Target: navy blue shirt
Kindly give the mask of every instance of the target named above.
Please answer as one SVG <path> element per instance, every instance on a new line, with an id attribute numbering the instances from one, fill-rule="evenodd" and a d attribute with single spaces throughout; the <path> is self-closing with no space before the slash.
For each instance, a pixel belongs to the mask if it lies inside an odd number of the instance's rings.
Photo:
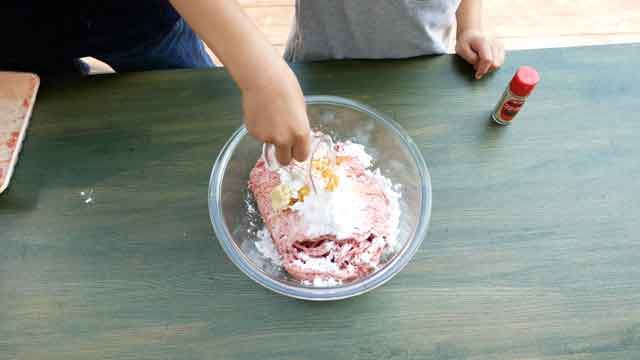
<path id="1" fill-rule="evenodd" d="M 0 64 L 5 63 L 29 61 L 24 59 L 40 59 L 47 62 L 51 59 L 68 59 L 124 51 L 158 39 L 166 35 L 172 28 L 180 17 L 167 0 L 119 0 L 85 1 L 74 0 L 64 1 L 0 0 Z"/>

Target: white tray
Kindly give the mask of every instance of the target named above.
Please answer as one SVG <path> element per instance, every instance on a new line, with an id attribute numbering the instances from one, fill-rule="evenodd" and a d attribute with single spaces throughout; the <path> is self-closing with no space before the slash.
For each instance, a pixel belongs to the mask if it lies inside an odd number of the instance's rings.
<path id="1" fill-rule="evenodd" d="M 6 72 L 0 72 L 0 193 L 2 193 L 8 186 L 11 179 L 26 132 L 40 82 L 37 75 L 28 73 Z"/>

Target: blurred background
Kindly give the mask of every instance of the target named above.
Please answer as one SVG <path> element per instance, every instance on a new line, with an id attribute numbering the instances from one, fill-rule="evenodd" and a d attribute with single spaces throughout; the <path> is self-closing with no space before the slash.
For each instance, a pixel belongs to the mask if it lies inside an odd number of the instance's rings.
<path id="1" fill-rule="evenodd" d="M 502 40 L 507 50 L 606 44 L 640 42 L 640 0 L 484 0 L 484 27 L 492 35 Z M 246 12 L 264 33 L 278 51 L 283 52 L 293 17 L 295 0 L 238 0 Z M 87 59 L 91 65 L 93 74 L 112 71 L 108 66 L 93 59 Z M 453 43 L 449 49 L 453 53 Z"/>

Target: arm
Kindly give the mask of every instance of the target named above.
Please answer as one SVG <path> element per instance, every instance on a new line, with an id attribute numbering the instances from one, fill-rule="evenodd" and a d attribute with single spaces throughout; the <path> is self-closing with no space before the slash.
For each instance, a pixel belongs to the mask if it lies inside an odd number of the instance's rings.
<path id="1" fill-rule="evenodd" d="M 498 40 L 488 37 L 483 33 L 482 24 L 482 0 L 462 0 L 456 13 L 457 24 L 456 49 L 456 53 L 463 58 L 469 63 L 474 66 L 476 79 L 479 79 L 488 72 L 497 68 L 503 64 L 505 54 L 503 45 Z"/>
<path id="2" fill-rule="evenodd" d="M 258 29 L 246 15 L 235 0 L 170 0 L 173 6 L 220 59 L 242 92 L 246 126 L 252 135 L 262 141 L 275 144 L 277 148 L 277 157 L 281 163 L 288 164 L 292 157 L 303 161 L 308 157 L 310 132 L 302 90 L 295 76 L 283 59 L 278 55 Z"/>

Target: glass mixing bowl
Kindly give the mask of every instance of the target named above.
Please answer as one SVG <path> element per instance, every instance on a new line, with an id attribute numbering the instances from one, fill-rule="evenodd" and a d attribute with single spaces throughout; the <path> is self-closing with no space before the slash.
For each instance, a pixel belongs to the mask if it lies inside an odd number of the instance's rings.
<path id="1" fill-rule="evenodd" d="M 308 115 L 312 128 L 328 134 L 336 141 L 350 140 L 363 145 L 374 160 L 374 168 L 380 168 L 381 172 L 395 184 L 400 184 L 401 200 L 401 213 L 397 247 L 395 251 L 384 256 L 378 270 L 357 281 L 329 287 L 316 287 L 304 285 L 289 276 L 284 270 L 262 255 L 256 248 L 257 233 L 263 226 L 254 201 L 247 187 L 250 172 L 262 153 L 262 144 L 250 136 L 244 126 L 237 130 L 222 149 L 213 167 L 209 185 L 209 212 L 214 231 L 223 249 L 234 264 L 250 278 L 270 290 L 295 298 L 310 300 L 334 300 L 352 297 L 371 290 L 391 279 L 408 263 L 419 247 L 426 235 L 431 211 L 431 183 L 428 168 L 417 146 L 399 126 L 371 109 L 357 102 L 342 98 L 329 96 L 310 96 L 306 98 Z"/>

